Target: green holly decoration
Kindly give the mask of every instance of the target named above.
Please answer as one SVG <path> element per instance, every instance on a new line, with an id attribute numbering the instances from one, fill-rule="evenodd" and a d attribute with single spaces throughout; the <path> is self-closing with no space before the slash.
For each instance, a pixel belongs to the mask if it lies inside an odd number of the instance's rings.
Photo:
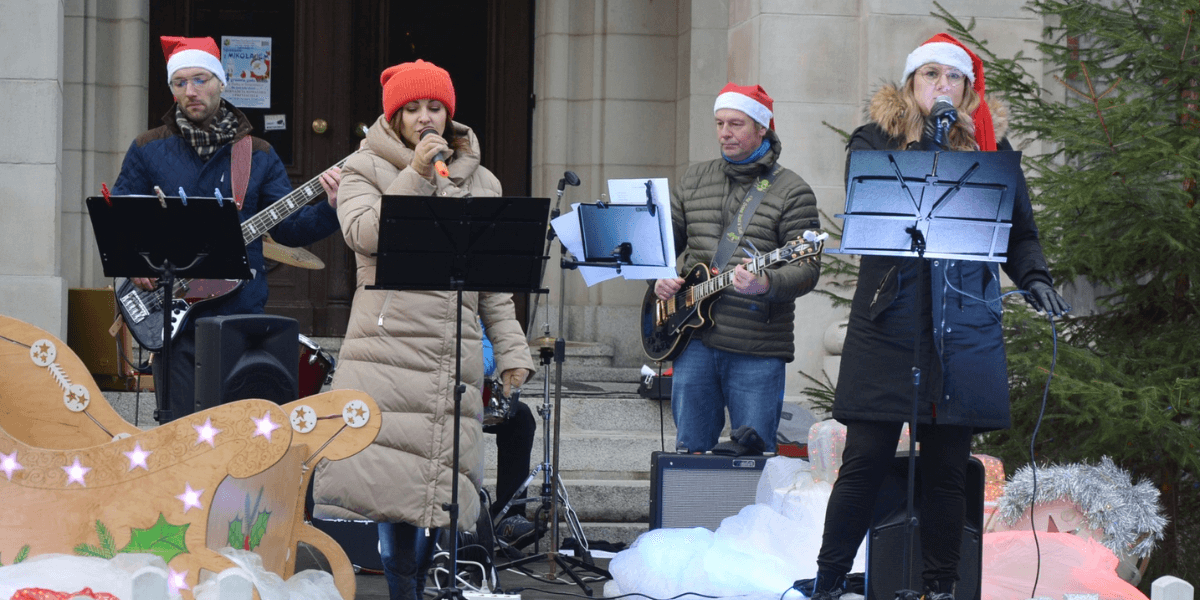
<path id="1" fill-rule="evenodd" d="M 252 508 L 250 501 L 250 495 L 245 496 L 245 514 L 246 520 L 251 522 L 249 531 L 245 530 L 246 521 L 239 515 L 229 523 L 228 542 L 231 547 L 252 551 L 259 545 L 266 531 L 271 511 L 259 511 L 265 487 L 261 487 Z"/>
<path id="2" fill-rule="evenodd" d="M 150 529 L 131 529 L 131 541 L 119 552 L 130 553 L 149 553 L 158 556 L 168 563 L 176 556 L 189 552 L 186 545 L 185 535 L 190 524 L 176 525 L 168 523 L 161 512 L 157 521 Z"/>
<path id="3" fill-rule="evenodd" d="M 28 557 L 30 549 L 30 545 L 25 545 L 19 550 L 16 558 L 13 564 L 17 564 L 22 562 Z M 4 566 L 2 562 L 0 562 L 0 566 Z"/>

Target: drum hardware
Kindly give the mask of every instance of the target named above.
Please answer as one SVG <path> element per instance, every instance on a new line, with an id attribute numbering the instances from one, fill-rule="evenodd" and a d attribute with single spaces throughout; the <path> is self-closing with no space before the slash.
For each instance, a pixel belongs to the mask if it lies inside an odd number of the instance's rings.
<path id="1" fill-rule="evenodd" d="M 302 334 L 298 334 L 300 347 L 298 371 L 298 381 L 299 397 L 301 398 L 320 393 L 322 387 L 331 382 L 333 374 L 336 370 L 336 361 L 331 354 L 323 349 L 311 339 Z"/>

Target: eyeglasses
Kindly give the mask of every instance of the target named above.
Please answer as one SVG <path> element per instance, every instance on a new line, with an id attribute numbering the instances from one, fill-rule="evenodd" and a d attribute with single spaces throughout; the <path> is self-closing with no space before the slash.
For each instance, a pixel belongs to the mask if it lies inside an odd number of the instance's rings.
<path id="1" fill-rule="evenodd" d="M 190 78 L 175 79 L 170 82 L 170 86 L 174 89 L 180 91 L 186 89 L 187 84 L 190 83 L 196 87 L 199 88 L 203 87 L 215 77 L 209 76 L 195 76 Z"/>
<path id="2" fill-rule="evenodd" d="M 937 83 L 941 78 L 944 73 L 948 84 L 952 88 L 963 86 L 967 78 L 961 71 L 951 69 L 943 70 L 933 67 L 926 67 L 919 70 L 918 73 L 925 82 L 932 85 Z"/>

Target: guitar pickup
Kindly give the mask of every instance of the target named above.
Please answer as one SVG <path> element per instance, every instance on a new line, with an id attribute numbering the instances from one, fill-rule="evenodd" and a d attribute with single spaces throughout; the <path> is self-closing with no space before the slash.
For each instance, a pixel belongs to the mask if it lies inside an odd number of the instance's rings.
<path id="1" fill-rule="evenodd" d="M 139 323 L 149 315 L 149 311 L 144 304 L 139 296 L 136 292 L 132 292 L 125 295 L 121 298 L 121 302 L 124 307 L 128 317 L 135 323 Z"/>

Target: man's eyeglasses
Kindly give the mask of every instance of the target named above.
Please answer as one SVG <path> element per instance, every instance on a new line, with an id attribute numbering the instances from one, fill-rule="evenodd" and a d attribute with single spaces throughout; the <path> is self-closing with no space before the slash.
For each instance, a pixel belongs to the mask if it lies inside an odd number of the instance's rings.
<path id="1" fill-rule="evenodd" d="M 945 74 L 948 85 L 954 88 L 962 86 L 965 82 L 967 78 L 963 73 L 957 70 L 948 69 L 944 71 L 933 67 L 926 67 L 918 71 L 919 76 L 927 83 L 932 85 L 937 83 L 944 73 Z"/>
<path id="2" fill-rule="evenodd" d="M 203 87 L 214 78 L 211 76 L 194 76 L 196 77 L 176 79 L 170 81 L 170 86 L 174 89 L 180 91 L 184 90 L 189 82 L 196 87 L 199 88 Z"/>

